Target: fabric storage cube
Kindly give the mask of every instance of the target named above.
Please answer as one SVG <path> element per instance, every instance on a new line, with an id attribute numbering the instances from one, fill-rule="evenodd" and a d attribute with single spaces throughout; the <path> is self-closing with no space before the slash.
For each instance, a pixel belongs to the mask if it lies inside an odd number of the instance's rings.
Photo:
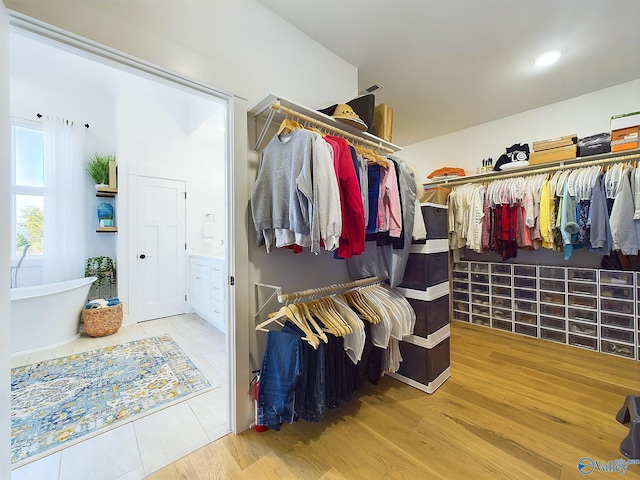
<path id="1" fill-rule="evenodd" d="M 438 296 L 430 300 L 419 298 L 412 298 L 413 295 L 405 295 L 416 313 L 416 320 L 413 334 L 422 337 L 427 337 L 449 323 L 449 298 L 448 289 L 443 289 L 435 295 Z M 448 286 L 445 282 L 443 285 Z"/>
<path id="2" fill-rule="evenodd" d="M 446 206 L 429 203 L 422 203 L 421 206 L 422 213 L 427 233 L 427 240 L 432 239 L 448 239 L 448 211 Z"/>
<path id="3" fill-rule="evenodd" d="M 448 281 L 448 251 L 443 252 L 428 254 L 410 253 L 402 283 L 398 286 L 405 288 L 419 290 L 426 290 L 428 287 Z"/>
<path id="4" fill-rule="evenodd" d="M 450 345 L 449 336 L 430 348 L 404 341 L 399 342 L 401 355 L 403 360 L 397 373 L 402 376 L 423 385 L 428 386 L 449 368 L 450 364 Z"/>

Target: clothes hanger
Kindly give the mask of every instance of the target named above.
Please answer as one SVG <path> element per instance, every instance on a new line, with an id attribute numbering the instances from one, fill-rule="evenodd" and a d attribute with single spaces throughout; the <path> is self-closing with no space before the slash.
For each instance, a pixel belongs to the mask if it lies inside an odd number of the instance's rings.
<path id="1" fill-rule="evenodd" d="M 355 144 L 354 147 L 357 153 L 363 155 L 368 159 L 384 168 L 388 168 L 388 164 L 385 158 L 379 155 L 371 149 L 363 146 Z"/>
<path id="2" fill-rule="evenodd" d="M 344 336 L 353 333 L 353 329 L 347 320 L 343 316 L 338 309 L 335 302 L 333 301 L 333 297 L 327 297 L 326 299 L 328 306 L 328 310 L 333 313 L 334 317 L 338 322 L 344 332 Z"/>
<path id="3" fill-rule="evenodd" d="M 287 117 L 281 122 L 281 123 L 276 135 L 286 134 L 292 132 L 297 129 L 304 128 L 301 124 Z"/>
<path id="4" fill-rule="evenodd" d="M 342 336 L 340 331 L 335 324 L 334 321 L 325 310 L 319 299 L 315 299 L 308 303 L 307 302 L 307 307 L 311 313 L 313 313 L 321 320 L 324 325 L 323 331 L 325 331 L 335 336 Z"/>
<path id="5" fill-rule="evenodd" d="M 284 325 L 276 320 L 284 317 L 288 319 L 302 330 L 305 335 L 301 338 L 306 341 L 316 349 L 319 344 L 319 339 L 310 329 L 306 322 L 301 323 L 294 312 L 289 305 L 283 305 L 278 311 L 273 313 L 268 316 L 270 318 L 256 326 L 256 331 L 263 331 L 268 332 L 269 330 L 264 327 L 270 323 L 275 322 L 282 326 Z"/>
<path id="6" fill-rule="evenodd" d="M 322 329 L 315 320 L 311 314 L 306 304 L 307 303 L 300 303 L 296 304 L 304 319 L 305 318 L 317 335 L 324 343 L 328 343 L 328 338 Z"/>
<path id="7" fill-rule="evenodd" d="M 293 312 L 295 320 L 295 324 L 306 334 L 310 344 L 315 348 L 319 345 L 320 339 L 312 329 L 307 320 L 302 313 L 299 308 L 299 304 L 289 304 L 289 309 Z"/>
<path id="8" fill-rule="evenodd" d="M 350 301 L 358 310 L 363 316 L 366 319 L 374 324 L 380 323 L 381 319 L 377 312 L 374 311 L 367 302 L 367 301 L 362 295 L 360 291 L 358 289 L 347 292 L 348 296 L 347 297 Z"/>
<path id="9" fill-rule="evenodd" d="M 332 300 L 328 297 L 324 297 L 319 300 L 323 307 L 325 312 L 329 317 L 333 323 L 333 324 L 339 333 L 339 336 L 344 336 L 352 332 L 351 328 L 341 315 L 337 310 Z"/>

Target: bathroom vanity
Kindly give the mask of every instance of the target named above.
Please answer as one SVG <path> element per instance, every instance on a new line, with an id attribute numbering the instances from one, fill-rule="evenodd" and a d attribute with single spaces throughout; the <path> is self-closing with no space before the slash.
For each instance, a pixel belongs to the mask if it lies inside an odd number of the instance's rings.
<path id="1" fill-rule="evenodd" d="M 188 299 L 192 310 L 223 333 L 226 333 L 225 305 L 224 260 L 223 255 L 202 255 L 192 254 L 189 258 L 189 294 Z"/>

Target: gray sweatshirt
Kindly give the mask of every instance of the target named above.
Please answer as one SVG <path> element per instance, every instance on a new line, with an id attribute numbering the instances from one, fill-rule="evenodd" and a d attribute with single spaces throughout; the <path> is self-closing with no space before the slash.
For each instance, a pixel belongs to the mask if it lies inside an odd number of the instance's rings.
<path id="1" fill-rule="evenodd" d="M 276 228 L 291 231 L 294 237 L 304 243 L 301 238 L 310 236 L 310 219 L 313 195 L 312 170 L 312 140 L 313 134 L 309 131 L 298 129 L 290 134 L 273 137 L 263 151 L 257 177 L 253 187 L 251 198 L 251 207 L 259 245 L 265 244 L 268 252 L 275 242 Z"/>

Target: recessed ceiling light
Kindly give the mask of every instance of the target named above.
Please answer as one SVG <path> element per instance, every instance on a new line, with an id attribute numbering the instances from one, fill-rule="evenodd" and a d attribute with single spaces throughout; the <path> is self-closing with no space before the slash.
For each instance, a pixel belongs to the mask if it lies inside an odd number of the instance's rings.
<path id="1" fill-rule="evenodd" d="M 534 60 L 534 64 L 538 67 L 547 67 L 551 65 L 557 61 L 561 55 L 559 51 L 550 51 L 541 55 Z"/>

